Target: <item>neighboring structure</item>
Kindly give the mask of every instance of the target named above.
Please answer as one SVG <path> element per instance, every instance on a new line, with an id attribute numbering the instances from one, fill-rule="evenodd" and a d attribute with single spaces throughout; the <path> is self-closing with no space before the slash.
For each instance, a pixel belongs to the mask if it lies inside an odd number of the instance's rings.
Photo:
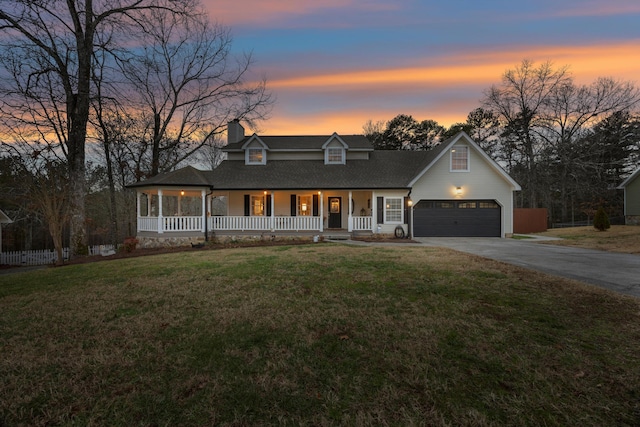
<path id="1" fill-rule="evenodd" d="M 10 223 L 14 222 L 1 210 L 0 211 L 0 254 L 2 251 L 2 225 L 6 223 Z"/>
<path id="2" fill-rule="evenodd" d="M 624 190 L 624 206 L 625 224 L 630 225 L 640 225 L 640 168 L 638 168 L 619 186 L 616 188 Z"/>
<path id="3" fill-rule="evenodd" d="M 371 142 L 361 135 L 293 136 L 245 136 L 243 127 L 236 121 L 229 124 L 226 152 L 229 158 L 213 171 L 202 171 L 189 167 L 163 174 L 128 186 L 137 190 L 138 237 L 142 242 L 157 239 L 165 241 L 171 236 L 197 239 L 213 233 L 217 236 L 243 234 L 264 235 L 293 234 L 314 235 L 342 233 L 376 233 L 418 236 L 510 236 L 513 231 L 513 193 L 521 187 L 466 134 L 462 132 L 429 151 L 394 151 L 374 150 Z"/>

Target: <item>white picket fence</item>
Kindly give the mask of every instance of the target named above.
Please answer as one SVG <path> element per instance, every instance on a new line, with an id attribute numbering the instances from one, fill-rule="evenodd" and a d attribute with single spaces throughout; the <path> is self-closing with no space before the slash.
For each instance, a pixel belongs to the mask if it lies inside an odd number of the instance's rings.
<path id="1" fill-rule="evenodd" d="M 35 250 L 31 251 L 25 251 L 3 252 L 0 253 L 0 265 L 15 265 L 28 266 L 43 265 L 55 263 L 57 256 L 56 251 L 46 250 Z M 96 245 L 94 246 L 89 246 L 89 255 L 98 255 L 110 252 L 115 250 L 114 245 Z M 63 248 L 63 260 L 69 260 L 69 248 Z"/>

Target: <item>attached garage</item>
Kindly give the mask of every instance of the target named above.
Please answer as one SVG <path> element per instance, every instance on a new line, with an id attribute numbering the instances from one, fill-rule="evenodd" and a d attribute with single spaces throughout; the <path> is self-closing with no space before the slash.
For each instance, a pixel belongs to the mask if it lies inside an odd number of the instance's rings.
<path id="1" fill-rule="evenodd" d="M 413 217 L 414 235 L 419 237 L 502 237 L 501 222 L 501 206 L 494 200 L 421 200 L 413 207 Z"/>

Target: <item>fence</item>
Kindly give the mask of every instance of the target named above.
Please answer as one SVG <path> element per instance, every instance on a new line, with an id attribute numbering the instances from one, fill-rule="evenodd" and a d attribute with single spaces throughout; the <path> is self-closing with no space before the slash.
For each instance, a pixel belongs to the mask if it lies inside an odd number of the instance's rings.
<path id="1" fill-rule="evenodd" d="M 543 232 L 547 230 L 547 208 L 514 208 L 513 228 L 513 232 L 523 234 L 530 233 Z"/>
<path id="2" fill-rule="evenodd" d="M 4 252 L 0 253 L 0 265 L 13 265 L 30 266 L 52 264 L 57 260 L 57 254 L 55 251 L 47 250 L 37 250 L 33 251 L 24 251 Z M 97 245 L 88 247 L 89 255 L 98 255 L 115 250 L 113 245 Z M 63 260 L 69 260 L 69 248 L 63 248 Z"/>

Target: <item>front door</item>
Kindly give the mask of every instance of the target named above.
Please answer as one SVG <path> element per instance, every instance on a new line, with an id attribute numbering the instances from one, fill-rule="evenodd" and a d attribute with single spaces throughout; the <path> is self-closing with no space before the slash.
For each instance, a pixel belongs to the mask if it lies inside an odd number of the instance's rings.
<path id="1" fill-rule="evenodd" d="M 341 223 L 341 197 L 329 197 L 328 200 L 329 205 L 329 209 L 328 228 L 335 228 L 337 229 L 342 228 Z"/>

